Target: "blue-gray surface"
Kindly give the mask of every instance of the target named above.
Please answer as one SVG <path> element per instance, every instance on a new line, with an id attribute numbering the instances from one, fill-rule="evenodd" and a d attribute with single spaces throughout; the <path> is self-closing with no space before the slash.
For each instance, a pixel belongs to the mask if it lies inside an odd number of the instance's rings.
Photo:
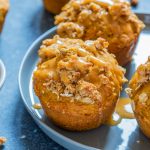
<path id="1" fill-rule="evenodd" d="M 6 81 L 3 87 L 0 91 L 0 136 L 5 136 L 8 140 L 4 147 L 0 147 L 0 149 L 9 150 L 35 150 L 33 149 L 40 150 L 60 150 L 64 149 L 49 138 L 39 129 L 24 107 L 19 91 L 17 78 L 20 64 L 25 53 L 28 48 L 33 41 L 40 35 L 47 30 L 53 26 L 53 16 L 45 11 L 44 11 L 41 0 L 10 0 L 11 4 L 11 7 L 6 20 L 3 32 L 0 36 L 0 57 L 4 62 L 6 67 L 7 75 Z M 143 0 L 138 8 L 140 12 L 145 8 L 145 12 L 149 10 L 148 6 L 149 0 Z"/>
<path id="2" fill-rule="evenodd" d="M 56 143 L 45 135 L 37 126 L 26 110 L 21 99 L 18 87 L 18 83 L 17 78 L 20 64 L 25 53 L 32 42 L 40 35 L 51 27 L 53 26 L 53 16 L 48 13 L 44 11 L 41 0 L 11 0 L 11 7 L 6 20 L 3 32 L 0 36 L 0 58 L 4 61 L 6 68 L 7 76 L 6 81 L 3 87 L 0 91 L 0 136 L 5 136 L 8 140 L 5 145 L 5 146 L 0 148 L 0 149 L 9 150 L 57 150 L 64 149 Z"/>

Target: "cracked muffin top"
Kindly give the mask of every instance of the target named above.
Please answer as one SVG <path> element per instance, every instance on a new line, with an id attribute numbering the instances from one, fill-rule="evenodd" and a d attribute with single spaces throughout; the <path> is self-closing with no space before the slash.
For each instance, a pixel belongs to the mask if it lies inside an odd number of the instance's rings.
<path id="1" fill-rule="evenodd" d="M 40 98 L 50 92 L 57 95 L 57 100 L 62 101 L 67 99 L 72 102 L 79 102 L 87 104 L 91 104 L 107 100 L 110 98 L 118 97 L 122 86 L 122 84 L 125 80 L 124 76 L 125 70 L 119 66 L 113 55 L 107 52 L 108 43 L 105 39 L 99 38 L 94 41 L 89 40 L 85 41 L 85 42 L 79 39 L 60 38 L 57 34 L 53 39 L 48 39 L 44 40 L 42 45 L 40 48 L 39 53 L 40 61 L 37 69 L 34 73 L 34 85 L 38 84 L 41 86 L 36 86 L 35 91 Z M 41 90 L 37 89 L 39 88 L 43 89 Z"/>
<path id="2" fill-rule="evenodd" d="M 145 64 L 140 65 L 131 79 L 129 83 L 129 87 L 127 90 L 127 92 L 132 101 L 132 106 L 135 116 L 140 127 L 143 132 L 146 136 L 150 138 L 150 56 Z"/>
<path id="3" fill-rule="evenodd" d="M 66 4 L 63 8 L 61 13 L 55 17 L 55 24 L 58 25 L 57 33 L 62 37 L 75 38 L 80 38 L 84 40 L 91 40 L 96 39 L 99 37 L 105 38 L 109 43 L 109 47 L 108 48 L 109 52 L 113 53 L 113 54 L 117 55 L 117 58 L 118 62 L 122 65 L 122 63 L 120 63 L 125 55 L 130 55 L 131 51 L 131 50 L 134 46 L 134 45 L 137 40 L 139 34 L 144 27 L 144 26 L 143 22 L 139 20 L 135 14 L 131 11 L 130 4 L 121 0 L 72 0 Z M 127 54 L 124 54 L 123 50 L 126 51 Z M 122 55 L 117 53 L 121 52 L 119 51 L 122 51 Z M 124 61 L 123 64 L 124 66 Z"/>

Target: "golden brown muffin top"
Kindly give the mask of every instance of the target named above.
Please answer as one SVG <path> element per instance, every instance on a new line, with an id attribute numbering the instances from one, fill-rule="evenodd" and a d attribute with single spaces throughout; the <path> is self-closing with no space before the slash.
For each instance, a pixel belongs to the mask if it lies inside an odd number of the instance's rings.
<path id="1" fill-rule="evenodd" d="M 141 128 L 145 134 L 149 137 L 150 136 L 149 132 L 150 122 L 150 57 L 149 57 L 147 62 L 146 63 L 139 66 L 129 83 L 129 89 L 128 87 L 127 92 L 130 97 L 133 101 L 132 106 L 135 113 L 135 115 L 139 123 Z"/>
<path id="2" fill-rule="evenodd" d="M 58 28 L 58 34 L 62 37 L 78 38 L 82 38 L 84 40 L 90 40 L 99 38 L 97 37 L 102 37 L 106 39 L 109 43 L 111 47 L 108 49 L 110 49 L 112 53 L 120 50 L 119 48 L 122 48 L 127 47 L 132 44 L 135 39 L 137 39 L 138 36 L 140 32 L 144 27 L 144 25 L 131 10 L 130 5 L 129 3 L 122 0 L 75 0 L 70 0 L 70 2 L 66 4 L 63 8 L 61 13 L 55 17 L 55 24 L 59 25 Z"/>
<path id="3" fill-rule="evenodd" d="M 150 57 L 149 57 L 147 62 L 145 64 L 141 64 L 137 69 L 135 73 L 129 83 L 129 85 L 130 89 L 127 89 L 127 92 L 131 98 L 137 93 L 139 89 L 143 87 L 143 85 L 144 85 L 150 81 Z"/>
<path id="4" fill-rule="evenodd" d="M 58 36 L 54 36 L 54 38 L 45 40 L 39 51 L 39 55 L 41 59 L 38 65 L 38 69 L 34 72 L 34 80 L 38 79 L 42 80 L 44 87 L 48 90 L 56 94 L 57 94 L 59 101 L 63 97 L 69 97 L 71 101 L 76 101 L 93 104 L 92 103 L 106 99 L 111 96 L 117 97 L 118 96 L 122 86 L 122 84 L 125 80 L 124 76 L 125 70 L 119 66 L 113 55 L 107 52 L 108 43 L 104 39 L 100 38 L 94 41 L 89 40 L 84 42 L 82 40 L 78 39 L 61 38 Z"/>

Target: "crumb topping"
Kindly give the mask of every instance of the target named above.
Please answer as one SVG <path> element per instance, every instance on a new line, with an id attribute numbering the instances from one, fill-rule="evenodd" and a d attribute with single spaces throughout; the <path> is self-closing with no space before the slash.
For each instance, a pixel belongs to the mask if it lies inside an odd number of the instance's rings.
<path id="1" fill-rule="evenodd" d="M 146 63 L 139 66 L 132 79 L 129 84 L 129 85 L 132 90 L 131 94 L 134 95 L 135 95 L 136 92 L 144 85 L 148 83 L 149 83 L 150 79 L 150 57 L 149 57 L 147 62 Z"/>
<path id="2" fill-rule="evenodd" d="M 50 91 L 57 95 L 57 100 L 61 100 L 62 96 L 63 97 L 69 98 L 71 102 L 75 102 L 74 101 L 88 104 L 92 104 L 103 101 L 102 96 L 110 97 L 112 94 L 114 97 L 118 96 L 124 81 L 124 76 L 125 70 L 117 64 L 117 62 L 112 55 L 107 52 L 108 43 L 104 39 L 100 38 L 94 41 L 89 40 L 84 42 L 82 40 L 76 39 L 61 38 L 58 36 L 56 36 L 52 39 L 48 39 L 44 41 L 39 51 L 40 61 L 38 65 L 38 69 L 34 73 L 34 82 L 41 83 L 43 88 L 40 91 L 40 97 Z"/>
<path id="3" fill-rule="evenodd" d="M 144 27 L 144 25 L 131 10 L 130 5 L 128 2 L 121 0 L 106 0 L 108 1 L 102 0 L 70 0 L 63 8 L 61 13 L 55 17 L 55 24 L 59 26 L 57 32 L 61 37 L 80 38 L 84 40 L 91 40 L 99 38 L 97 37 L 102 37 L 106 39 L 110 44 L 108 48 L 110 52 L 115 53 L 120 51 L 120 49 L 125 48 L 129 46 L 131 46 L 134 41 L 138 36 L 140 32 Z"/>
<path id="4" fill-rule="evenodd" d="M 131 98 L 132 95 L 132 89 L 130 88 L 126 88 L 125 91 Z"/>
<path id="5" fill-rule="evenodd" d="M 42 109 L 42 107 L 40 103 L 35 103 L 34 105 L 33 103 L 33 108 L 36 109 Z"/>

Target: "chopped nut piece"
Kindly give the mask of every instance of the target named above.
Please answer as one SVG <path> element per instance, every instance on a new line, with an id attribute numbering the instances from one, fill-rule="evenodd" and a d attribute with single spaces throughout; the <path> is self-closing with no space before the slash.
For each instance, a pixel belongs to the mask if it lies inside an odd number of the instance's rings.
<path id="1" fill-rule="evenodd" d="M 145 93 L 143 93 L 139 95 L 139 103 L 140 101 L 143 105 L 148 99 L 148 95 Z"/>
<path id="2" fill-rule="evenodd" d="M 77 86 L 76 88 L 77 88 L 75 99 L 80 100 L 83 102 L 88 103 L 94 103 L 94 101 L 101 101 L 102 99 L 101 95 L 97 89 L 98 88 L 94 85 L 90 83 L 84 81 L 80 81 Z"/>
<path id="3" fill-rule="evenodd" d="M 91 99 L 87 97 L 84 98 L 80 100 L 80 101 L 86 104 L 94 104 L 94 101 Z"/>
<path id="4" fill-rule="evenodd" d="M 4 144 L 7 140 L 5 137 L 0 137 L 0 146 Z"/>
<path id="5" fill-rule="evenodd" d="M 33 103 L 33 108 L 36 109 L 42 109 L 42 107 L 40 103 L 35 103 L 34 105 Z"/>
<path id="6" fill-rule="evenodd" d="M 126 88 L 125 91 L 131 98 L 132 95 L 132 89 L 130 88 Z"/>

